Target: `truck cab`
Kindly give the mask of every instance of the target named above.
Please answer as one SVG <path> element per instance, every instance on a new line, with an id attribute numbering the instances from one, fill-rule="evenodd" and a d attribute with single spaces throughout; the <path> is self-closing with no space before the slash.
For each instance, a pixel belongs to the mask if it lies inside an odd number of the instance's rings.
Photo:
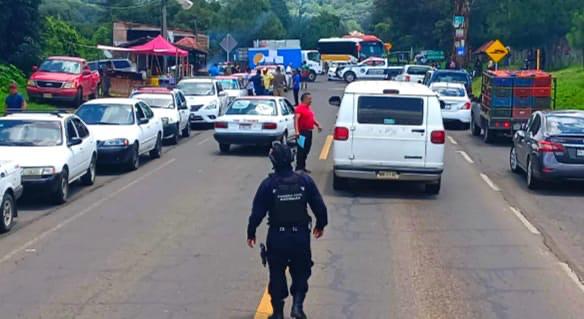
<path id="1" fill-rule="evenodd" d="M 316 50 L 302 50 L 302 60 L 307 63 L 308 67 L 318 75 L 323 74 L 323 69 L 320 57 L 320 53 Z"/>

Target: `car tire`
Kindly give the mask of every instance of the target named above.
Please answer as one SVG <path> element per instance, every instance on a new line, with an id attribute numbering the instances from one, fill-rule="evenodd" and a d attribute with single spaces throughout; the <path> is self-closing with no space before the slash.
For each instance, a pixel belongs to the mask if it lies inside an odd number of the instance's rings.
<path id="1" fill-rule="evenodd" d="M 92 157 L 91 161 L 86 173 L 81 179 L 82 184 L 87 186 L 91 186 L 95 183 L 96 173 L 96 169 L 97 159 L 95 153 Z"/>
<path id="2" fill-rule="evenodd" d="M 66 167 L 65 166 L 59 176 L 58 181 L 58 187 L 56 191 L 54 193 L 52 199 L 53 203 L 58 204 L 58 205 L 66 203 L 68 199 L 69 191 L 69 186 L 68 171 Z"/>
<path id="3" fill-rule="evenodd" d="M 527 168 L 526 179 L 527 187 L 532 190 L 538 189 L 541 185 L 540 181 L 539 181 L 535 175 L 535 170 L 532 164 L 532 160 L 528 158 Z"/>
<path id="4" fill-rule="evenodd" d="M 79 88 L 77 92 L 76 96 L 74 100 L 73 105 L 75 108 L 79 107 L 83 102 L 83 89 L 81 88 Z"/>
<path id="5" fill-rule="evenodd" d="M 162 138 L 160 132 L 157 137 L 157 139 L 156 144 L 154 149 L 150 151 L 149 156 L 150 154 L 151 159 L 157 159 L 161 157 L 162 153 Z"/>
<path id="6" fill-rule="evenodd" d="M 132 155 L 127 164 L 127 167 L 129 171 L 133 171 L 138 169 L 140 164 L 139 147 L 140 146 L 136 143 L 135 142 L 132 148 Z"/>
<path id="7" fill-rule="evenodd" d="M 179 123 L 177 123 L 176 126 L 175 132 L 173 136 L 170 140 L 170 143 L 173 145 L 177 145 L 179 142 L 179 133 L 180 135 Z"/>
<path id="8" fill-rule="evenodd" d="M 186 138 L 190 137 L 191 133 L 191 127 L 190 123 L 187 123 L 187 124 L 183 130 L 182 133 L 182 137 Z"/>
<path id="9" fill-rule="evenodd" d="M 341 191 L 346 190 L 348 189 L 348 185 L 349 181 L 347 178 L 340 177 L 333 173 L 333 189 L 337 191 Z"/>
<path id="10" fill-rule="evenodd" d="M 509 156 L 509 162 L 510 168 L 513 173 L 520 173 L 521 169 L 518 163 L 518 161 L 517 154 L 515 146 L 512 146 Z"/>
<path id="11" fill-rule="evenodd" d="M 346 82 L 349 83 L 350 83 L 356 80 L 356 74 L 350 71 L 346 73 L 345 73 L 343 77 Z"/>
<path id="12" fill-rule="evenodd" d="M 429 195 L 437 195 L 440 193 L 441 185 L 441 179 L 436 183 L 430 183 L 425 185 L 425 193 Z"/>
<path id="13" fill-rule="evenodd" d="M 6 192 L 3 196 L 2 201 L 0 204 L 0 214 L 1 212 L 0 218 L 3 220 L 0 224 L 0 233 L 4 233 L 9 231 L 13 227 L 14 218 L 16 215 L 16 209 L 14 197 L 10 193 Z"/>
<path id="14" fill-rule="evenodd" d="M 230 144 L 219 144 L 219 148 L 221 153 L 228 153 L 230 149 Z"/>
<path id="15" fill-rule="evenodd" d="M 317 77 L 317 75 L 314 71 L 310 71 L 308 78 L 309 82 L 315 82 Z"/>
<path id="16" fill-rule="evenodd" d="M 474 119 L 474 115 L 471 114 L 471 120 L 470 124 L 471 134 L 474 136 L 480 136 L 481 132 L 481 128 L 476 124 Z"/>
<path id="17" fill-rule="evenodd" d="M 488 144 L 493 142 L 494 138 L 494 134 L 493 130 L 491 130 L 487 128 L 484 129 L 483 137 L 483 141 Z"/>

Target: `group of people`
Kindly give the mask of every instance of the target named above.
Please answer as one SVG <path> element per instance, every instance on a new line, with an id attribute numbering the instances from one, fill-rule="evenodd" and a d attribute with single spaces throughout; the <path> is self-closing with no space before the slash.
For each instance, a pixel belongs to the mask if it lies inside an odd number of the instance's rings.
<path id="1" fill-rule="evenodd" d="M 257 69 L 255 74 L 252 75 L 248 69 L 247 84 L 248 95 L 255 95 L 260 96 L 265 95 L 284 96 L 285 92 L 287 88 L 292 89 L 294 98 L 295 105 L 299 105 L 300 101 L 299 96 L 300 90 L 304 90 L 308 89 L 308 84 L 310 71 L 305 63 L 300 69 L 294 69 L 290 64 L 284 71 L 283 67 L 277 67 L 273 73 L 266 67 Z"/>

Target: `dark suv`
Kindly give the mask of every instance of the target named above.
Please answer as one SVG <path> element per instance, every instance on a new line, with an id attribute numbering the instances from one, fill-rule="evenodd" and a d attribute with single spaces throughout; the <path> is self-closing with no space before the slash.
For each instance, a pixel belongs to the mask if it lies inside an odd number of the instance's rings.
<path id="1" fill-rule="evenodd" d="M 464 70 L 437 70 L 428 73 L 422 82 L 427 86 L 429 86 L 433 83 L 437 82 L 458 83 L 463 83 L 466 89 L 469 96 L 472 95 L 472 78 L 469 73 Z"/>

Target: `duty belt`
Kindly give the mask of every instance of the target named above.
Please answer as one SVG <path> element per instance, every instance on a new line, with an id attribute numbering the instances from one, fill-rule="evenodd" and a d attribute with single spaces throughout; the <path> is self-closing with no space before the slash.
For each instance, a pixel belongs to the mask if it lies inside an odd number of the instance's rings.
<path id="1" fill-rule="evenodd" d="M 270 227 L 274 230 L 281 232 L 291 231 L 292 232 L 297 232 L 302 230 L 306 230 L 310 231 L 311 227 L 310 223 L 306 225 L 286 226 L 276 226 Z"/>

